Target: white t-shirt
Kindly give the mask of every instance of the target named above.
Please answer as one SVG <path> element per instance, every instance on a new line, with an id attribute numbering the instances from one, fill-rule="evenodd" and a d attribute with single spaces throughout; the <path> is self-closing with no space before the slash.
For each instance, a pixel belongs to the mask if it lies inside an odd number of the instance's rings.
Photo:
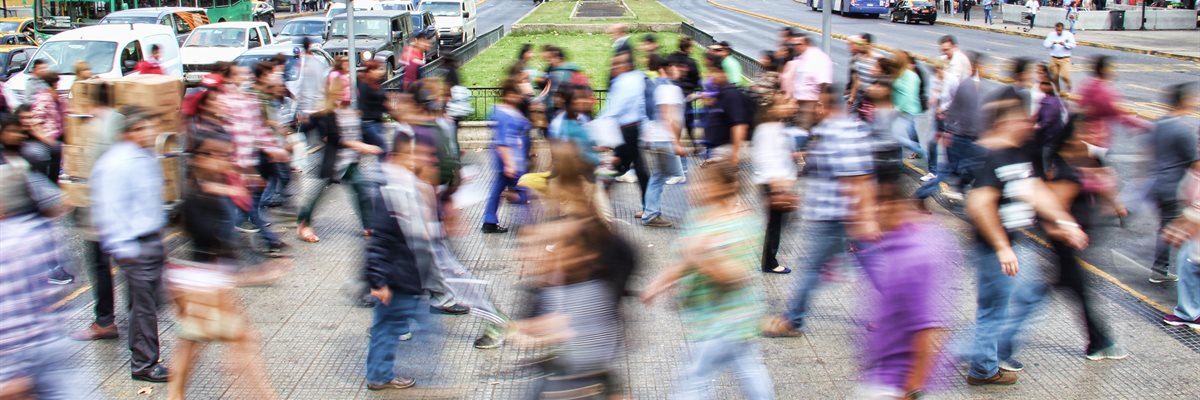
<path id="1" fill-rule="evenodd" d="M 755 129 L 754 139 L 751 143 L 752 160 L 755 173 L 754 180 L 755 184 L 767 184 L 776 179 L 795 179 L 797 170 L 793 154 L 795 146 L 795 135 L 800 132 L 789 130 L 782 122 L 767 122 L 758 125 Z"/>
<path id="2" fill-rule="evenodd" d="M 678 123 L 682 125 L 684 116 L 684 96 L 682 90 L 678 85 L 664 83 L 658 85 L 654 91 L 654 104 L 658 107 L 664 105 L 670 105 L 675 107 L 674 118 Z M 646 125 L 647 127 L 642 135 L 642 140 L 648 142 L 670 142 L 674 141 L 674 135 L 661 121 L 665 119 L 659 114 L 657 118 Z"/>

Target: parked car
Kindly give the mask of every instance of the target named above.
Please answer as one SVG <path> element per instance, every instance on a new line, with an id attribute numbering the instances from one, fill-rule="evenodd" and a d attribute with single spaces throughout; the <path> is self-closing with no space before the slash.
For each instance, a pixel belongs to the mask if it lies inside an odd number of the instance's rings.
<path id="1" fill-rule="evenodd" d="M 32 32 L 0 32 L 0 45 L 24 45 L 39 46 L 40 42 Z"/>
<path id="2" fill-rule="evenodd" d="M 189 7 L 159 7 L 155 8 L 140 8 L 113 12 L 101 19 L 100 24 L 128 24 L 139 23 L 164 25 L 172 28 L 175 32 L 178 41 L 181 45 L 189 34 L 197 27 L 208 24 L 209 20 L 205 9 Z"/>
<path id="3" fill-rule="evenodd" d="M 37 50 L 37 47 L 26 45 L 0 45 L 0 81 L 7 81 L 9 77 L 18 73 L 25 68 L 29 60 Z"/>
<path id="4" fill-rule="evenodd" d="M 247 50 L 273 44 L 274 40 L 270 33 L 270 28 L 265 22 L 224 22 L 213 24 L 205 25 L 194 30 L 181 47 L 185 82 L 190 86 L 198 84 L 204 75 L 210 72 L 211 65 L 219 61 L 232 61 L 238 56 Z"/>
<path id="5" fill-rule="evenodd" d="M 66 93 L 74 82 L 75 63 L 82 61 L 88 63 L 95 77 L 113 78 L 134 74 L 137 63 L 150 56 L 152 46 L 157 45 L 161 48 L 160 64 L 166 75 L 183 76 L 181 53 L 173 31 L 170 27 L 156 24 L 141 24 L 119 25 L 108 24 L 83 27 L 56 34 L 48 39 L 31 58 L 25 69 L 9 78 L 3 92 L 10 107 L 16 107 L 24 102 L 24 90 L 29 79 L 32 79 L 32 65 L 35 60 L 47 61 L 50 70 L 60 73 L 58 91 Z"/>
<path id="6" fill-rule="evenodd" d="M 363 59 L 378 59 L 384 61 L 387 68 L 387 78 L 394 76 L 398 58 L 402 51 L 411 41 L 411 17 L 409 12 L 389 11 L 365 11 L 355 13 L 353 27 L 357 52 L 361 52 L 357 62 L 361 64 Z M 326 40 L 322 47 L 335 57 L 348 54 L 347 28 L 349 27 L 346 16 L 331 19 Z"/>
<path id="7" fill-rule="evenodd" d="M 318 17 L 304 17 L 287 20 L 275 37 L 275 42 L 279 43 L 294 42 L 298 43 L 301 37 L 311 37 L 315 43 L 320 43 L 323 37 L 328 24 L 326 18 L 317 16 Z"/>
<path id="8" fill-rule="evenodd" d="M 412 1 L 402 0 L 387 0 L 385 1 L 381 1 L 372 6 L 371 10 L 403 11 L 407 11 L 411 12 L 416 11 L 416 7 Z"/>
<path id="9" fill-rule="evenodd" d="M 0 18 L 0 33 L 28 33 L 32 35 L 34 31 L 33 17 L 6 17 L 4 18 Z"/>
<path id="10" fill-rule="evenodd" d="M 252 11 L 253 15 L 252 17 L 253 21 L 264 22 L 273 27 L 275 23 L 275 9 L 270 3 L 263 1 L 254 1 Z"/>
<path id="11" fill-rule="evenodd" d="M 914 0 L 903 0 L 896 3 L 889 13 L 891 22 L 918 23 L 923 22 L 927 22 L 932 25 L 936 22 L 937 16 L 937 6 L 932 1 Z"/>
<path id="12" fill-rule="evenodd" d="M 476 11 L 476 0 L 422 0 L 418 8 L 421 11 L 430 11 L 436 19 L 435 24 L 439 31 L 439 41 L 442 46 L 453 49 L 475 40 L 477 20 Z"/>
<path id="13" fill-rule="evenodd" d="M 435 35 L 435 39 L 431 45 L 430 50 L 425 53 L 425 58 L 426 62 L 431 61 L 440 57 L 441 50 L 440 39 L 437 38 L 438 33 L 435 23 L 435 19 L 432 13 L 428 11 L 411 12 L 412 26 L 412 36 L 415 37 L 424 32 L 430 32 Z"/>

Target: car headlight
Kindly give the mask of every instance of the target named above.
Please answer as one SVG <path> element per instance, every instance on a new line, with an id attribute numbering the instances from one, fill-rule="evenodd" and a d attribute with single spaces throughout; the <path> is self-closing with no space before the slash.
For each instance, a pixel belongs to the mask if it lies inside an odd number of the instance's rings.
<path id="1" fill-rule="evenodd" d="M 359 61 L 365 60 L 369 60 L 373 58 L 373 53 L 370 51 L 364 51 L 359 55 L 361 56 L 361 60 Z"/>
<path id="2" fill-rule="evenodd" d="M 462 26 L 459 26 L 455 27 L 451 27 L 450 30 L 451 33 L 461 33 L 463 29 L 463 27 Z"/>

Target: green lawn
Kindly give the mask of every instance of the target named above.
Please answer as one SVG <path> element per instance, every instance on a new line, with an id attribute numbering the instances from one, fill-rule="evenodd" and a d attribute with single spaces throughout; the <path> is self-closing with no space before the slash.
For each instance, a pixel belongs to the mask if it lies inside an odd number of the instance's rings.
<path id="1" fill-rule="evenodd" d="M 571 33 L 541 33 L 525 35 L 518 34 L 508 35 L 463 66 L 459 73 L 465 87 L 496 87 L 506 76 L 506 71 L 515 63 L 518 51 L 523 43 L 531 43 L 537 48 L 549 43 L 567 49 L 568 60 L 578 65 L 587 73 L 593 86 L 599 89 L 606 88 L 611 52 L 611 40 L 607 35 L 601 34 Z M 658 32 L 654 33 L 662 45 L 661 53 L 666 54 L 676 51 L 680 34 L 671 32 Z M 540 59 L 540 54 L 535 59 L 534 67 L 544 71 L 545 66 Z M 640 38 L 645 33 L 634 33 L 632 39 L 640 43 Z M 696 59 L 700 60 L 701 49 L 694 48 Z M 640 65 L 644 60 L 638 60 Z"/>
<path id="2" fill-rule="evenodd" d="M 625 0 L 626 5 L 637 17 L 630 17 L 598 20 L 580 19 L 569 19 L 575 6 L 576 0 L 552 0 L 542 4 L 526 17 L 519 22 L 519 24 L 610 24 L 618 22 L 627 23 L 661 23 L 684 22 L 683 17 L 667 8 L 655 0 Z"/>

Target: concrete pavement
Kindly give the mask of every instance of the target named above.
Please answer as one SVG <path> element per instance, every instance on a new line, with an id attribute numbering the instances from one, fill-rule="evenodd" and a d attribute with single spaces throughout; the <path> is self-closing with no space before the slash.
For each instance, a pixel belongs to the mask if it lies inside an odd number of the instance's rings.
<path id="1" fill-rule="evenodd" d="M 509 346 L 487 352 L 471 348 L 471 341 L 482 331 L 481 321 L 471 317 L 444 317 L 445 341 L 435 346 L 423 335 L 400 345 L 399 371 L 418 377 L 418 388 L 390 393 L 367 392 L 362 375 L 371 310 L 351 308 L 345 289 L 361 267 L 363 243 L 349 199 L 336 187 L 324 199 L 315 222 L 323 242 L 308 245 L 294 240 L 294 228 L 282 233 L 295 247 L 296 269 L 271 287 L 242 288 L 244 308 L 262 338 L 267 372 L 281 399 L 451 398 L 456 399 L 519 399 L 527 397 L 535 373 L 513 366 L 534 354 Z M 1020 358 L 1028 367 L 1015 387 L 979 388 L 965 386 L 962 368 L 951 362 L 937 379 L 933 398 L 960 399 L 1091 398 L 1190 398 L 1200 386 L 1193 378 L 1200 365 L 1200 336 L 1183 328 L 1168 327 L 1155 320 L 1158 314 L 1105 281 L 1092 279 L 1098 303 L 1116 337 L 1133 355 L 1126 360 L 1094 362 L 1083 359 L 1084 340 L 1075 305 L 1061 295 L 1050 298 L 1042 319 L 1032 325 Z M 845 398 L 857 380 L 859 345 L 865 324 L 873 315 L 864 306 L 871 289 L 854 268 L 842 268 L 848 283 L 829 283 L 816 295 L 807 335 L 799 338 L 760 340 L 780 399 Z M 668 399 L 688 352 L 680 316 L 669 299 L 647 307 L 630 298 L 624 305 L 629 350 L 616 369 L 630 394 L 637 399 Z M 476 277 L 488 281 L 487 291 L 505 311 L 521 309 L 521 293 L 516 287 L 523 264 L 513 253 L 515 234 L 483 235 L 476 230 L 482 211 L 481 203 L 463 210 L 468 233 L 454 240 L 455 252 Z M 120 340 L 72 344 L 72 359 L 82 370 L 79 383 L 93 389 L 92 398 L 165 399 L 165 385 L 130 381 L 124 331 L 126 308 L 118 306 L 117 313 L 123 334 Z M 631 286 L 637 290 L 675 258 L 670 250 L 677 230 L 645 228 L 632 224 L 637 186 L 619 183 L 613 190 L 619 232 L 633 242 L 643 260 Z M 954 345 L 971 337 L 975 290 L 973 265 L 964 261 L 949 275 L 930 278 L 951 281 L 948 297 L 942 299 L 953 312 L 948 316 Z M 239 379 L 223 377 L 223 346 L 209 346 L 201 358 L 190 387 L 190 399 L 245 399 Z M 800 275 L 763 275 L 772 310 L 781 311 Z M 686 211 L 686 184 L 665 189 L 665 217 L 680 222 Z M 781 259 L 791 261 L 800 256 L 802 242 L 814 239 L 800 235 L 801 222 L 794 219 L 785 231 Z M 90 297 L 85 295 L 70 301 L 68 329 L 80 329 L 90 322 Z M 172 360 L 176 328 L 168 306 L 160 317 L 165 361 Z M 959 219 L 939 211 L 933 218 L 961 240 L 943 245 L 962 247 L 969 228 Z M 733 379 L 725 375 L 716 382 L 716 398 L 739 398 Z M 742 204 L 755 209 L 760 206 L 747 171 L 743 179 Z M 492 175 L 486 152 L 470 152 L 466 160 L 484 169 L 486 181 Z M 511 206 L 502 208 L 501 222 L 511 222 Z M 177 257 L 188 251 L 184 242 L 170 252 Z M 303 180 L 307 192 L 317 182 L 311 174 Z M 440 349 L 441 359 L 432 358 L 429 349 Z M 278 226 L 286 226 L 285 218 L 272 216 Z"/>

